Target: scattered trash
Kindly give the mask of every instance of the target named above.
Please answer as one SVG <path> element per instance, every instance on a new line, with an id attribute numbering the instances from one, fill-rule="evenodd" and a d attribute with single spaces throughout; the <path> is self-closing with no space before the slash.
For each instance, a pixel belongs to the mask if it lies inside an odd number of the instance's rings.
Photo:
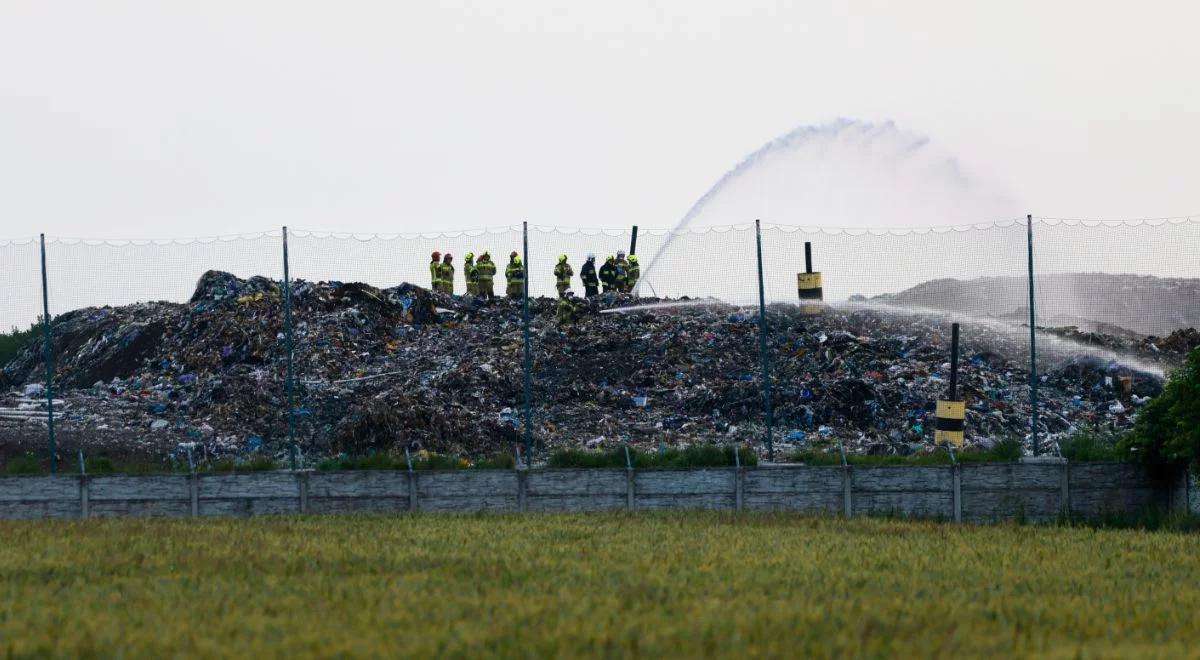
<path id="1" fill-rule="evenodd" d="M 312 458 L 403 448 L 473 456 L 493 453 L 521 440 L 524 433 L 523 338 L 520 301 L 447 296 L 406 284 L 384 290 L 356 283 L 293 281 L 296 438 Z M 208 272 L 187 304 L 151 302 L 120 307 L 79 309 L 59 316 L 54 325 L 58 427 L 65 435 L 137 452 L 168 454 L 181 442 L 198 443 L 194 453 L 210 457 L 262 451 L 285 455 L 289 423 L 280 285 L 265 278 L 240 279 L 226 273 Z M 638 448 L 733 440 L 750 443 L 765 453 L 757 314 L 709 301 L 702 305 L 674 306 L 668 300 L 581 300 L 578 322 L 565 331 L 554 322 L 557 300 L 531 299 L 533 438 L 541 449 L 626 443 Z M 767 312 L 775 424 L 786 441 L 902 454 L 932 443 L 930 417 L 946 386 L 947 323 L 939 317 L 829 306 L 822 317 L 804 317 L 795 305 L 772 305 Z M 1137 408 L 1162 390 L 1162 377 L 1109 360 L 1050 349 L 1042 351 L 1042 431 L 1052 434 L 1103 423 L 1118 431 L 1132 426 Z M 965 323 L 959 385 L 966 409 L 966 443 L 1029 432 L 1028 331 L 1005 332 L 990 325 Z M 31 342 L 0 370 L 0 428 L 45 432 L 45 408 L 40 340 Z M 1123 350 L 1168 369 L 1200 338 L 1193 329 L 1157 339 L 1093 337 L 1108 350 Z"/>

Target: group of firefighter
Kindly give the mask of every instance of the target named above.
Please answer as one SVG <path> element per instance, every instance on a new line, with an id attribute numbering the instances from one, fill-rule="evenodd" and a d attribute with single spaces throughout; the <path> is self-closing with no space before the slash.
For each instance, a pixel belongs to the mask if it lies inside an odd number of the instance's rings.
<path id="1" fill-rule="evenodd" d="M 607 257 L 604 263 L 597 268 L 595 255 L 589 253 L 579 273 L 586 297 L 591 298 L 603 293 L 631 293 L 640 278 L 640 267 L 636 254 L 627 256 L 623 250 Z M 497 267 L 486 250 L 476 260 L 474 254 L 469 252 L 465 255 L 463 268 L 467 294 L 484 299 L 494 299 L 494 283 Z M 560 255 L 554 269 L 557 291 L 560 299 L 559 320 L 565 322 L 573 320 L 577 310 L 571 285 L 574 270 L 569 263 L 567 255 Z M 433 291 L 450 295 L 454 294 L 455 268 L 452 255 L 433 252 L 429 266 Z M 506 295 L 512 299 L 521 298 L 524 294 L 526 268 L 518 252 L 513 251 L 505 269 Z"/>

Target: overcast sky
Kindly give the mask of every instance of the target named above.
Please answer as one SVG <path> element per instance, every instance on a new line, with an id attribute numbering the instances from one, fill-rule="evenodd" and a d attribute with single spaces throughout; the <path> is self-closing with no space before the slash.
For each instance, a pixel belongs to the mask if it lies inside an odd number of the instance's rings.
<path id="1" fill-rule="evenodd" d="M 519 221 L 580 226 L 673 226 L 727 170 L 769 141 L 794 129 L 843 117 L 873 122 L 892 121 L 956 157 L 964 172 L 1006 194 L 1016 208 L 1047 216 L 1123 218 L 1200 214 L 1200 37 L 1200 12 L 1187 2 L 670 2 L 300 2 L 0 1 L 0 236 L 158 237 L 225 234 L 288 224 L 300 228 L 389 232 L 507 225 Z M 814 218 L 769 218 L 792 224 L 821 224 Z"/>

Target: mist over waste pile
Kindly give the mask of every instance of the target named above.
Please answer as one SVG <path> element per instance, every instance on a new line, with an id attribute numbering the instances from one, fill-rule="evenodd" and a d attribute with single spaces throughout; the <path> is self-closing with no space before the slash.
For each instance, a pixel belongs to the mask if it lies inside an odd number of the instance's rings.
<path id="1" fill-rule="evenodd" d="M 522 331 L 519 301 L 454 299 L 409 284 L 384 290 L 362 284 L 294 282 L 298 440 L 308 458 L 411 447 L 477 456 L 508 448 L 521 434 Z M 243 280 L 224 273 L 207 273 L 188 303 L 154 303 L 78 310 L 57 318 L 54 329 L 62 447 L 161 457 L 181 442 L 197 442 L 208 455 L 282 454 L 288 438 L 280 283 L 263 278 Z M 703 442 L 745 442 L 763 451 L 757 313 L 712 302 L 641 299 L 638 303 L 671 307 L 600 312 L 633 305 L 632 299 L 611 297 L 584 305 L 579 322 L 563 327 L 555 320 L 556 299 L 531 299 L 534 360 L 534 437 L 541 447 L 602 447 L 623 441 L 646 449 Z M 933 403 L 947 387 L 949 325 L 943 317 L 868 309 L 833 309 L 818 319 L 799 316 L 794 305 L 774 305 L 767 314 L 777 436 L 783 448 L 846 445 L 851 452 L 908 453 L 931 446 Z M 1080 352 L 1052 351 L 1045 355 L 1042 422 L 1049 435 L 1095 424 L 1128 429 L 1138 408 L 1162 389 L 1159 376 Z M 960 391 L 967 401 L 967 443 L 1026 433 L 1029 417 L 1026 363 L 1020 338 L 984 323 L 964 326 Z M 42 367 L 40 346 L 34 341 L 0 371 L 1 407 L 37 410 Z M 1194 330 L 1159 339 L 1111 338 L 1109 349 L 1164 367 L 1175 363 L 1200 341 Z M 44 416 L 0 420 L 9 454 L 44 441 Z"/>

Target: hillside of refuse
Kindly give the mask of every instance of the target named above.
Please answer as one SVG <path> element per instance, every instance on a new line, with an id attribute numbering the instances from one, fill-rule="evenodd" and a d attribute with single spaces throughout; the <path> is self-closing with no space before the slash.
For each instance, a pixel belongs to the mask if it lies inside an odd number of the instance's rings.
<path id="1" fill-rule="evenodd" d="M 1117 335 L 1167 335 L 1177 330 L 1200 327 L 1200 278 L 1166 278 L 1142 275 L 1098 273 L 1048 273 L 1037 276 L 1037 306 L 1039 325 L 1059 327 L 1072 326 L 1088 331 Z M 1023 276 L 1004 277 L 984 277 L 967 280 L 945 279 L 933 280 L 897 293 L 878 296 L 874 300 L 898 306 L 955 311 L 979 317 L 991 317 L 1021 324 L 1028 318 L 1028 282 Z"/>
<path id="2" fill-rule="evenodd" d="M 410 284 L 384 290 L 360 283 L 295 281 L 294 292 L 296 438 L 306 458 L 409 448 L 476 456 L 506 449 L 523 435 L 523 331 L 520 301 L 447 297 Z M 54 319 L 56 425 L 63 454 L 164 457 L 183 443 L 210 456 L 284 452 L 288 437 L 286 347 L 280 282 L 209 271 L 187 303 L 155 302 L 71 311 Z M 765 433 L 757 310 L 703 300 L 653 307 L 664 300 L 623 297 L 600 298 L 583 305 L 578 322 L 562 326 L 556 319 L 557 299 L 531 299 L 533 437 L 540 447 L 603 447 L 627 442 L 645 449 L 703 442 L 745 442 L 762 451 Z M 862 304 L 831 308 L 821 317 L 803 317 L 794 305 L 773 305 L 768 312 L 768 347 L 777 448 L 845 445 L 848 451 L 903 454 L 927 449 L 932 441 L 932 409 L 948 382 L 950 321 L 932 314 L 899 314 Z M 1161 375 L 1200 342 L 1194 329 L 1161 338 L 1099 335 L 1074 329 L 1057 329 L 1041 351 L 1043 431 L 1052 436 L 1087 427 L 1129 429 L 1140 406 L 1161 390 Z M 967 401 L 967 442 L 980 445 L 1029 433 L 1028 329 L 965 322 L 962 329 L 961 394 Z M 0 370 L 0 451 L 8 455 L 45 444 L 44 366 L 40 341 L 34 340 Z"/>

